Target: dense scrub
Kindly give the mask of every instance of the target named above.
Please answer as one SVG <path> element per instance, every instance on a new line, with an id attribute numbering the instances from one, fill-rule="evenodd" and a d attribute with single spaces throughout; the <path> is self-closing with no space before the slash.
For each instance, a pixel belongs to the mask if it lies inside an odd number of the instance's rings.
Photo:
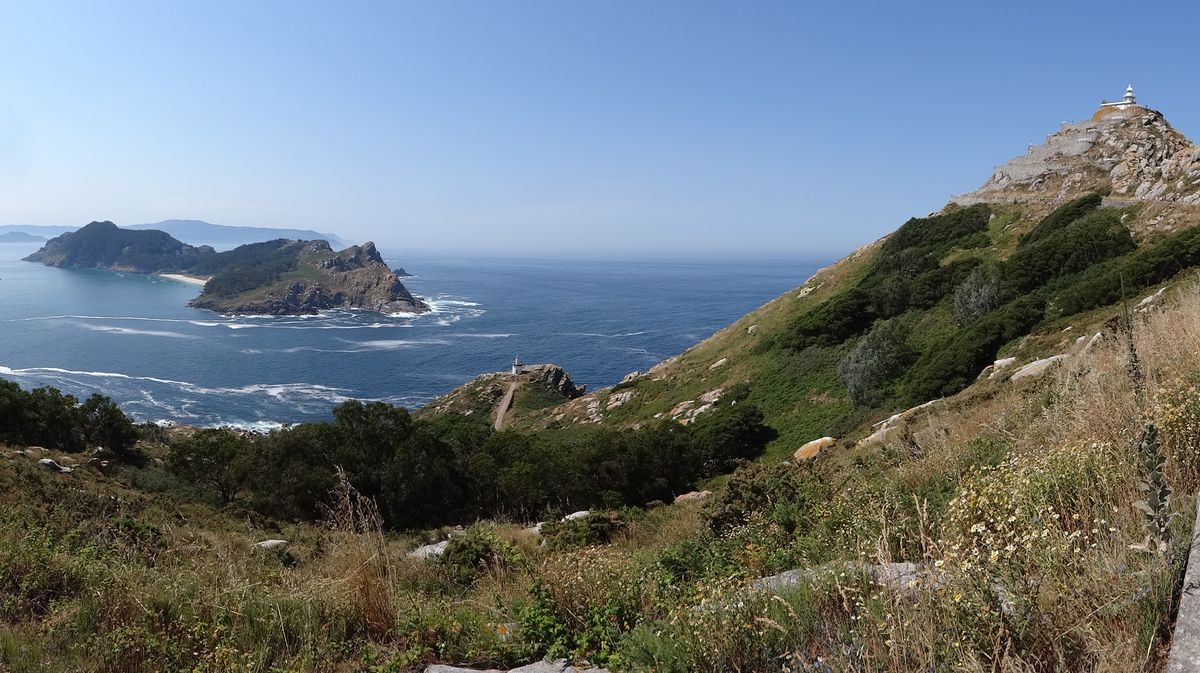
<path id="1" fill-rule="evenodd" d="M 942 215 L 912 219 L 882 244 L 865 275 L 856 283 L 793 320 L 784 338 L 769 342 L 767 348 L 782 346 L 806 355 L 814 349 L 849 345 L 838 367 L 839 377 L 856 407 L 889 408 L 918 403 L 962 390 L 1009 343 L 1050 319 L 1113 303 L 1200 263 L 1200 231 L 1192 229 L 1173 234 L 1146 248 L 1137 249 L 1119 211 L 1099 209 L 1102 197 L 1093 193 L 1060 206 L 1019 239 L 1017 247 L 1007 259 L 984 262 L 977 255 L 947 255 L 986 244 L 989 209 L 985 206 L 954 210 Z M 937 331 L 915 330 L 904 326 L 946 324 L 936 316 L 953 315 L 953 323 Z"/>
<path id="2" fill-rule="evenodd" d="M 382 403 L 347 402 L 335 408 L 332 422 L 301 425 L 259 436 L 230 429 L 202 430 L 171 446 L 170 466 L 180 477 L 198 486 L 200 492 L 224 504 L 240 503 L 266 515 L 292 520 L 311 520 L 320 516 L 340 468 L 358 492 L 377 501 L 387 526 L 400 529 L 422 528 L 486 517 L 537 518 L 550 509 L 574 510 L 602 506 L 641 505 L 654 500 L 669 501 L 701 480 L 731 470 L 736 461 L 757 457 L 773 436 L 755 407 L 739 403 L 735 394 L 690 426 L 664 421 L 635 430 L 587 429 L 558 435 L 493 432 L 488 426 L 463 416 L 445 416 L 432 421 L 415 420 L 405 410 Z"/>

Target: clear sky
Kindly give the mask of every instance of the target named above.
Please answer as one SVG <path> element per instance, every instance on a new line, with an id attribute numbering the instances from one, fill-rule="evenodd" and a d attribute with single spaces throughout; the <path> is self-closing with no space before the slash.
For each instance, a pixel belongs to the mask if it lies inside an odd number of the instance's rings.
<path id="1" fill-rule="evenodd" d="M 1183 3 L 1076 2 L 924 3 L 626 1 L 206 2 L 6 2 L 0 18 L 0 223 L 79 224 L 98 218 L 127 224 L 191 217 L 221 224 L 313 228 L 402 249 L 562 255 L 836 255 L 942 206 L 951 194 L 974 189 L 1003 161 L 1057 129 L 1058 122 L 1088 117 L 1103 96 L 1115 100 L 1132 81 L 1142 103 L 1161 110 L 1184 134 L 1200 134 L 1200 99 L 1193 37 L 1200 13 Z"/>

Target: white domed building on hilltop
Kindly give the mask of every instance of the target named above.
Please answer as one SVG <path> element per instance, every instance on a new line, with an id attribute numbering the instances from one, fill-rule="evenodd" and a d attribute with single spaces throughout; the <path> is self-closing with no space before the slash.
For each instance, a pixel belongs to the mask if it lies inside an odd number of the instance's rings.
<path id="1" fill-rule="evenodd" d="M 1109 113 L 1119 111 L 1135 111 L 1140 109 L 1131 83 L 1126 89 L 1122 100 L 1116 102 L 1102 101 L 1099 108 L 1092 119 L 1096 119 Z"/>

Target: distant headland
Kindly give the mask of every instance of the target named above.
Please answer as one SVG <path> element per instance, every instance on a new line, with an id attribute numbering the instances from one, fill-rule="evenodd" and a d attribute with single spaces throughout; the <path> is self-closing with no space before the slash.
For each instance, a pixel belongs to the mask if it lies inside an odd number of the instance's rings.
<path id="1" fill-rule="evenodd" d="M 78 230 L 52 239 L 25 260 L 62 268 L 93 268 L 138 273 L 165 275 L 204 283 L 203 293 L 190 302 L 190 306 L 231 314 L 296 315 L 336 308 L 354 308 L 387 313 L 423 313 L 431 310 L 425 302 L 413 296 L 383 260 L 372 242 L 335 252 L 326 240 L 303 241 L 283 238 L 245 245 L 220 253 L 209 246 L 190 246 L 162 231 L 121 229 L 111 222 L 93 222 Z"/>

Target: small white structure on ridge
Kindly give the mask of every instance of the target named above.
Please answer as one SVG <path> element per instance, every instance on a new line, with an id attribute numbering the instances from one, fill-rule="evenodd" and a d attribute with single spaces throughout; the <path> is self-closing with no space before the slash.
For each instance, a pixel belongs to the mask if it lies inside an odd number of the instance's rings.
<path id="1" fill-rule="evenodd" d="M 512 366 L 512 375 L 518 375 L 523 374 L 525 370 L 525 366 L 520 360 L 518 355 L 514 360 Z"/>
<path id="2" fill-rule="evenodd" d="M 1102 101 L 1100 106 L 1101 110 L 1108 109 L 1126 110 L 1137 107 L 1136 98 L 1131 83 L 1126 90 L 1122 101 L 1112 102 Z"/>

